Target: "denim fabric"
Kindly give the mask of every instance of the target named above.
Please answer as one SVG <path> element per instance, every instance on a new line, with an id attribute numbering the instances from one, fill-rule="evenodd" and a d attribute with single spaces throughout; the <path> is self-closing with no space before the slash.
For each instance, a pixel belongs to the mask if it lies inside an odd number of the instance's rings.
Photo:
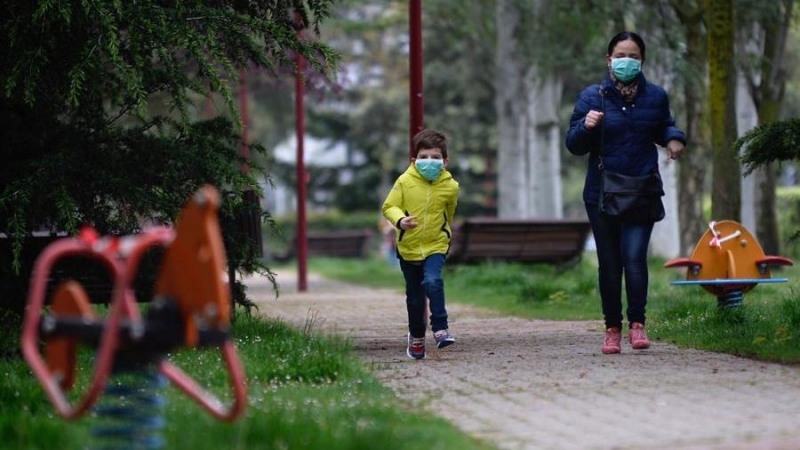
<path id="1" fill-rule="evenodd" d="M 644 324 L 649 277 L 647 262 L 647 251 L 654 224 L 625 224 L 600 216 L 597 203 L 585 203 L 596 245 L 599 270 L 599 287 L 606 328 L 613 327 L 622 328 L 622 279 L 624 273 L 627 302 L 627 318 L 629 323 L 638 322 Z"/>
<path id="2" fill-rule="evenodd" d="M 413 337 L 424 337 L 426 332 L 425 304 L 426 296 L 430 301 L 430 325 L 434 332 L 448 328 L 447 315 L 445 306 L 444 283 L 442 277 L 442 272 L 445 262 L 445 254 L 432 254 L 421 262 L 411 262 L 400 259 L 400 266 L 405 279 L 406 287 L 406 301 L 408 316 L 409 331 Z"/>

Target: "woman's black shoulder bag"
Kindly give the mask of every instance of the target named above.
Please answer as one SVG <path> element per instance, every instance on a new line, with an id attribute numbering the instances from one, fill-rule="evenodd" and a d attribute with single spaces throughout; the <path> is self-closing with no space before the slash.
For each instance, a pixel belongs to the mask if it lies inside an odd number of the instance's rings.
<path id="1" fill-rule="evenodd" d="M 664 195 L 663 184 L 657 171 L 645 176 L 628 176 L 605 169 L 602 157 L 604 142 L 605 116 L 601 124 L 600 148 L 598 152 L 598 166 L 601 176 L 599 203 L 599 211 L 602 216 L 626 223 L 653 223 L 662 220 L 665 216 L 665 211 L 661 197 Z M 604 114 L 605 91 L 602 86 L 600 90 L 601 102 L 601 109 Z"/>

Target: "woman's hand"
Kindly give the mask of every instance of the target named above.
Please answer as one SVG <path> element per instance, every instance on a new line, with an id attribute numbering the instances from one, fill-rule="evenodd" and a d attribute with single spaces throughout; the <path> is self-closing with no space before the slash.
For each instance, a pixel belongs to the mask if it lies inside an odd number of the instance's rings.
<path id="1" fill-rule="evenodd" d="M 668 142 L 667 147 L 669 158 L 670 159 L 674 160 L 678 158 L 684 150 L 684 145 L 681 141 L 673 140 Z"/>
<path id="2" fill-rule="evenodd" d="M 596 127 L 603 119 L 604 113 L 599 111 L 594 110 L 590 110 L 585 117 L 584 121 L 584 125 L 586 129 L 590 130 Z"/>

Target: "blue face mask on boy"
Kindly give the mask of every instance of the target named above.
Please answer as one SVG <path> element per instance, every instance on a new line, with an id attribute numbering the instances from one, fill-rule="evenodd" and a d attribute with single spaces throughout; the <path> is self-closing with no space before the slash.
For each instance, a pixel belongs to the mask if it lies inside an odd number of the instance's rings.
<path id="1" fill-rule="evenodd" d="M 612 58 L 611 63 L 611 68 L 615 78 L 621 82 L 626 83 L 634 79 L 638 75 L 641 70 L 641 61 L 633 58 L 625 57 L 621 58 Z"/>
<path id="2" fill-rule="evenodd" d="M 415 162 L 415 166 L 420 174 L 426 179 L 430 181 L 434 181 L 438 178 L 444 167 L 444 161 L 441 159 L 416 159 Z"/>

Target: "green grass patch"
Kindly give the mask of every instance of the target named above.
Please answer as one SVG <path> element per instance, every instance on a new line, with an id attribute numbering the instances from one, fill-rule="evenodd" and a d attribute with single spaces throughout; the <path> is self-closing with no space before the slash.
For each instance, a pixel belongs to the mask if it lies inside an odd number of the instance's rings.
<path id="1" fill-rule="evenodd" d="M 444 274 L 447 300 L 484 307 L 519 316 L 552 319 L 569 319 L 578 320 L 599 318 L 599 296 L 594 278 L 597 269 L 590 264 L 579 264 L 568 272 L 561 272 L 558 268 L 548 265 L 528 265 L 504 263 L 489 263 L 476 265 L 446 266 Z M 400 296 L 404 289 L 404 280 L 400 269 L 379 258 L 366 260 L 354 259 L 316 258 L 309 258 L 309 270 L 327 277 L 366 286 L 397 289 Z"/>
<path id="2" fill-rule="evenodd" d="M 773 276 L 789 278 L 789 283 L 761 284 L 746 293 L 743 307 L 725 310 L 717 308 L 717 298 L 697 286 L 674 286 L 669 282 L 685 278 L 685 270 L 663 269 L 664 260 L 655 258 L 650 261 L 650 278 L 648 302 L 648 330 L 651 337 L 684 346 L 785 363 L 800 363 L 800 299 L 797 294 L 800 283 L 800 267 L 794 266 L 776 270 Z M 587 253 L 579 264 L 565 270 L 547 265 L 527 265 L 511 263 L 489 263 L 459 266 L 447 266 L 444 275 L 447 301 L 469 304 L 521 317 L 554 320 L 602 320 L 597 279 L 597 268 L 594 253 Z M 309 263 L 310 269 L 325 276 L 374 287 L 395 287 L 402 296 L 403 280 L 399 268 L 391 267 L 383 260 L 341 260 L 325 258 L 312 258 Z"/>
<path id="3" fill-rule="evenodd" d="M 420 411 L 410 411 L 385 387 L 375 380 L 361 362 L 352 355 L 351 345 L 345 340 L 292 329 L 283 323 L 240 316 L 235 325 L 235 336 L 239 353 L 247 372 L 249 405 L 244 417 L 230 424 L 219 423 L 180 391 L 172 387 L 163 388 L 167 403 L 162 415 L 167 425 L 161 434 L 166 443 L 165 448 L 217 449 L 294 448 L 356 449 L 386 448 L 391 449 L 442 448 L 488 449 L 492 447 L 463 434 L 447 422 Z M 0 436 L 5 447 L 24 449 L 76 449 L 101 445 L 89 435 L 98 418 L 90 415 L 69 423 L 57 415 L 24 361 L 12 358 L 0 361 L 3 377 L 0 393 Z M 230 396 L 228 378 L 218 350 L 185 350 L 173 355 L 171 360 L 218 397 L 225 399 Z M 84 354 L 81 362 L 90 363 Z M 92 366 L 84 366 L 87 373 Z"/>
<path id="4" fill-rule="evenodd" d="M 792 364 L 800 362 L 800 303 L 793 288 L 787 287 L 783 293 L 772 292 L 774 287 L 763 285 L 745 294 L 745 303 L 740 307 L 720 310 L 716 305 L 716 299 L 709 294 L 677 296 L 669 302 L 663 301 L 648 327 L 651 336 L 685 346 L 721 352 L 758 359 Z"/>
<path id="5" fill-rule="evenodd" d="M 590 274 L 597 271 L 587 264 L 580 264 L 569 271 L 569 276 L 550 265 L 528 265 L 501 263 L 488 263 L 479 265 L 453 266 L 446 274 L 446 290 L 448 299 L 523 317 L 559 320 L 579 320 L 596 319 L 600 317 L 598 303 L 599 294 Z"/>
<path id="6" fill-rule="evenodd" d="M 399 267 L 391 265 L 387 260 L 377 257 L 369 259 L 343 258 L 313 257 L 308 259 L 308 269 L 326 277 L 364 286 L 379 288 L 394 288 L 404 290 L 404 279 Z"/>

